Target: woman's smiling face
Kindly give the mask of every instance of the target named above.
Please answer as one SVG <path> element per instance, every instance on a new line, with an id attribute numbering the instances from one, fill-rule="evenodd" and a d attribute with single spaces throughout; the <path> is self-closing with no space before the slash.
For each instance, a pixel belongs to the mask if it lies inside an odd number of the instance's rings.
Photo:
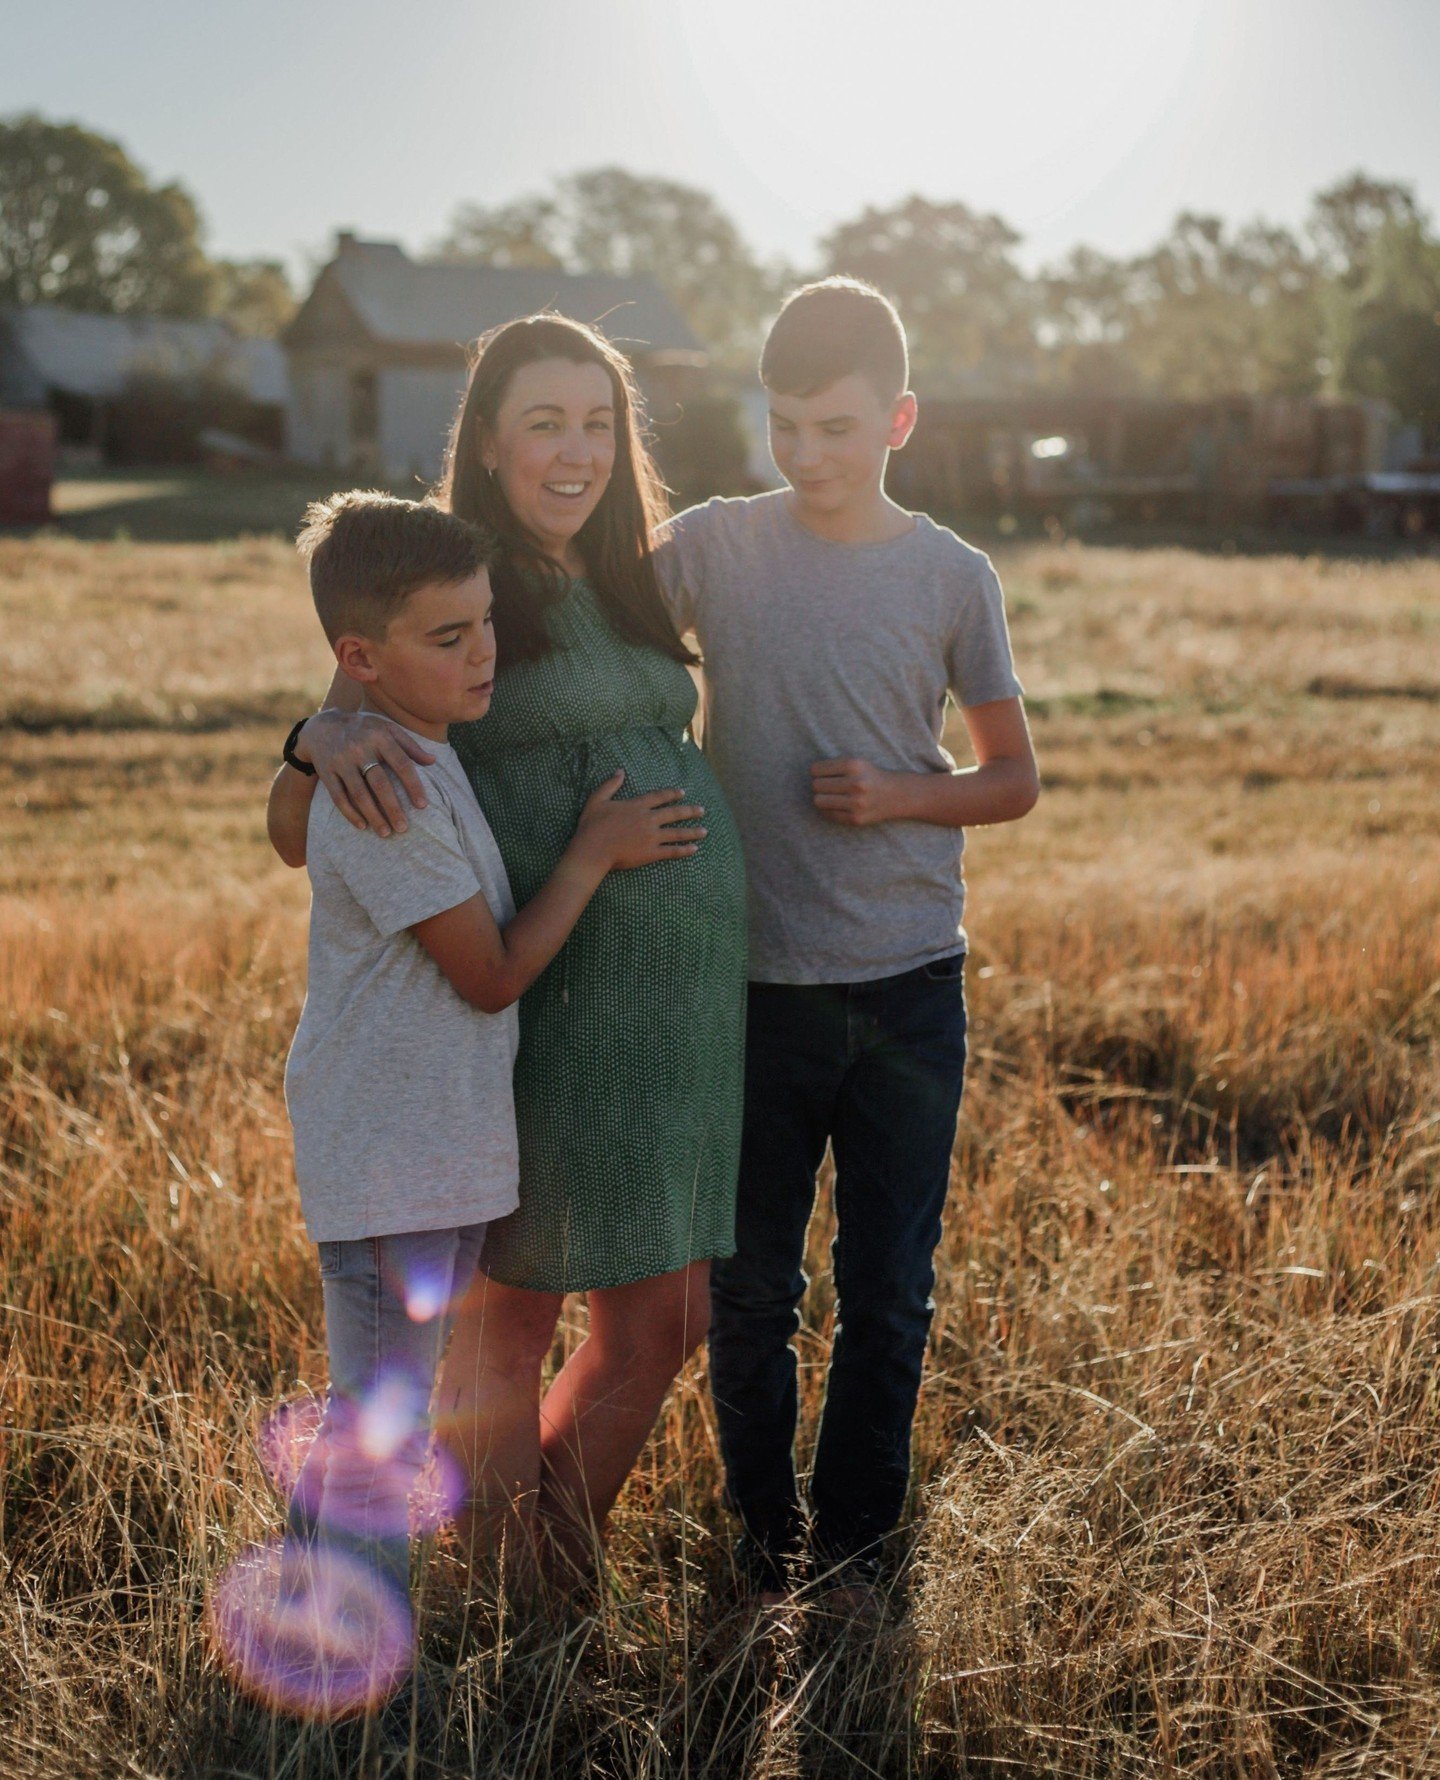
<path id="1" fill-rule="evenodd" d="M 610 377 L 601 365 L 554 358 L 529 363 L 516 370 L 502 399 L 493 431 L 484 436 L 482 461 L 495 478 L 516 519 L 545 554 L 575 574 L 581 570 L 572 541 L 598 505 L 610 478 L 616 454 L 616 414 Z"/>

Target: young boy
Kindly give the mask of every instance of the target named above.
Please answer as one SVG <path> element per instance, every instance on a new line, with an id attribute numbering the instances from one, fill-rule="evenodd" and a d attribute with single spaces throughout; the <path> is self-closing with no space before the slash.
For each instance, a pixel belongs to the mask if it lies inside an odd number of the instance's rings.
<path id="1" fill-rule="evenodd" d="M 888 453 L 905 445 L 916 421 L 904 333 L 894 307 L 871 287 L 830 278 L 793 294 L 765 342 L 759 372 L 769 395 L 771 448 L 788 488 L 745 500 L 715 499 L 672 520 L 657 560 L 679 629 L 696 631 L 708 681 L 705 745 L 742 831 L 750 887 L 750 968 L 745 1111 L 734 1258 L 713 1267 L 710 1363 L 729 1498 L 743 1520 L 751 1579 L 772 1600 L 813 1561 L 855 1607 L 869 1597 L 883 1540 L 900 1518 L 908 1482 L 910 1437 L 932 1308 L 931 1293 L 965 1064 L 963 826 L 1019 819 L 1035 804 L 1039 782 L 1010 653 L 999 583 L 987 558 L 929 519 L 900 509 L 883 491 Z M 806 1229 L 827 1141 L 835 1159 L 837 1324 L 806 1519 L 795 1475 L 796 1354 Z M 960 772 L 940 744 L 947 691 L 960 704 L 978 766 Z"/>
<path id="2" fill-rule="evenodd" d="M 483 717 L 491 700 L 495 662 L 487 541 L 472 527 L 439 509 L 372 493 L 347 493 L 310 508 L 300 541 L 318 614 L 342 671 L 362 688 L 362 704 L 421 737 L 435 764 L 418 768 L 429 800 L 385 843 L 351 825 L 322 791 L 310 807 L 306 855 L 312 886 L 308 991 L 285 1076 L 302 1207 L 322 1272 L 331 1385 L 326 1417 L 294 1494 L 281 1591 L 302 1589 L 320 1551 L 361 1562 L 404 1600 L 408 1589 L 408 1498 L 427 1454 L 430 1400 L 451 1304 L 473 1280 L 488 1224 L 517 1205 L 517 1150 L 511 1080 L 518 1031 L 514 1002 L 556 954 L 608 871 L 692 854 L 705 830 L 672 827 L 701 813 L 668 790 L 617 802 L 618 772 L 592 795 L 552 878 L 517 915 L 495 840 L 446 739 L 448 724 Z"/>

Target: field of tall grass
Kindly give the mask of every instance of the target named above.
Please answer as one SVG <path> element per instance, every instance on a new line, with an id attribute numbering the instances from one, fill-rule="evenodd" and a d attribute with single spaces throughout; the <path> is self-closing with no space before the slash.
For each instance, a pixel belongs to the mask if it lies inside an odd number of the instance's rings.
<path id="1" fill-rule="evenodd" d="M 476 1776 L 1145 1775 L 1440 1775 L 1440 566 L 1038 546 L 1000 558 L 1047 791 L 1026 823 L 970 836 L 972 1070 L 957 1152 L 905 1555 L 878 1631 L 811 1611 L 792 1640 L 757 1636 L 737 1596 L 702 1364 L 678 1388 L 617 1512 L 600 1599 L 540 1616 L 463 1588 L 443 1536 L 421 1576 L 421 1648 L 447 1722 L 443 1771 Z M 353 1747 L 324 1727 L 298 1727 L 234 1692 L 205 1639 L 206 1593 L 234 1553 L 279 1525 L 253 1437 L 270 1409 L 323 1376 L 318 1287 L 293 1191 L 280 1071 L 302 992 L 305 887 L 263 845 L 263 791 L 284 726 L 324 685 L 325 661 L 290 553 L 277 541 L 188 546 L 0 541 L 0 1382 L 0 1772 L 14 1776 L 322 1776 L 355 1771 Z M 812 1429 L 833 1313 L 824 1203 L 813 1234 L 801 1377 Z"/>

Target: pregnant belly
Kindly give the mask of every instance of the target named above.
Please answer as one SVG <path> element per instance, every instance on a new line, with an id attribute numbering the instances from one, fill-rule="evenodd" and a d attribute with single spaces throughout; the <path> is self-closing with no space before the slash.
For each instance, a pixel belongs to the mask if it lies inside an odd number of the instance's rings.
<path id="1" fill-rule="evenodd" d="M 623 799 L 666 788 L 681 790 L 687 803 L 704 805 L 706 836 L 695 855 L 610 873 L 597 891 L 580 925 L 591 932 L 600 923 L 625 931 L 692 930 L 706 922 L 743 920 L 744 874 L 738 832 L 709 765 L 694 744 L 659 730 L 643 729 L 556 742 L 519 752 L 488 765 L 476 788 L 499 845 L 517 902 L 522 905 L 536 894 L 554 870 L 575 829 L 587 797 L 618 769 L 627 775 L 618 795 Z"/>

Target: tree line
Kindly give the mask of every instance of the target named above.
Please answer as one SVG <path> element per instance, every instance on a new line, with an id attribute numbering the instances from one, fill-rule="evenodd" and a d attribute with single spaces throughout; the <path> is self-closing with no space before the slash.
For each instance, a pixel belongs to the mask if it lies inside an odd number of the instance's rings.
<path id="1" fill-rule="evenodd" d="M 204 250 L 200 210 L 181 184 L 153 185 L 118 142 L 76 124 L 50 122 L 33 113 L 0 119 L 0 304 L 49 303 L 84 311 L 194 318 L 224 315 L 242 334 L 275 335 L 295 310 L 295 295 L 280 261 L 212 259 Z"/>
<path id="2" fill-rule="evenodd" d="M 915 196 L 869 209 L 829 231 L 810 266 L 762 260 L 713 196 L 682 183 L 605 166 L 557 179 L 548 190 L 495 206 L 461 205 L 433 252 L 454 260 L 608 273 L 651 272 L 668 291 L 719 364 L 752 366 L 759 337 L 785 290 L 806 277 L 837 271 L 868 279 L 896 299 L 910 327 L 917 382 L 930 391 L 1005 393 L 1031 388 L 1202 398 L 1236 393 L 1365 396 L 1387 400 L 1404 419 L 1440 431 L 1440 239 L 1411 186 L 1357 172 L 1316 194 L 1299 230 L 1182 211 L 1162 240 L 1138 256 L 1116 257 L 1082 245 L 1057 264 L 1029 274 L 1016 257 L 1022 239 L 1004 219 L 961 203 Z M 0 121 L 0 302 L 50 301 L 87 309 L 228 317 L 246 332 L 276 332 L 296 299 L 280 263 L 208 258 L 195 202 L 179 184 L 151 185 L 118 143 L 78 126 L 27 115 Z"/>

